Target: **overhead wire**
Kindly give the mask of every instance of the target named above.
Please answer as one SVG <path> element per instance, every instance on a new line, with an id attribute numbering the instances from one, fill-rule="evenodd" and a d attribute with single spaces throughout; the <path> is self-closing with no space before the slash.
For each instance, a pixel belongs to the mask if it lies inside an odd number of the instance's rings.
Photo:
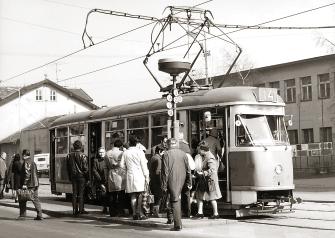
<path id="1" fill-rule="evenodd" d="M 144 56 L 139 56 L 126 61 L 125 61 L 115 64 L 101 68 L 91 71 L 75 76 L 64 79 L 61 81 L 65 81 L 76 78 L 93 73 L 101 71 L 107 69 L 126 63 L 140 59 L 145 57 L 147 55 L 142 55 Z M 329 7 L 330 6 L 335 5 L 335 2 L 330 4 L 325 5 L 315 8 L 307 10 L 292 14 L 282 17 L 271 20 L 254 25 L 252 26 L 260 26 L 269 23 L 277 21 L 284 19 L 302 14 L 320 9 L 325 7 Z M 169 48 L 165 48 L 165 52 L 166 51 L 182 47 L 188 44 L 183 44 L 181 45 L 176 46 Z M 241 29 L 225 33 L 226 34 L 231 34 L 240 31 L 248 29 L 249 28 L 243 28 Z M 209 37 L 207 40 L 209 40 L 224 35 L 223 33 L 222 35 Z"/>
<path id="2" fill-rule="evenodd" d="M 0 83 L 3 83 L 8 81 L 26 74 L 56 62 L 69 57 L 73 55 L 77 54 L 90 48 L 94 46 L 95 46 L 99 45 L 116 38 L 132 32 L 148 26 L 154 23 L 155 22 L 150 22 L 150 23 L 137 27 L 122 33 L 115 35 L 104 40 L 98 42 L 91 46 L 74 51 L 68 54 L 54 60 L 48 62 L 39 66 L 35 67 L 31 69 L 3 80 L 0 80 Z"/>
<path id="3" fill-rule="evenodd" d="M 96 43 L 90 46 L 73 52 L 51 61 L 44 64 L 23 72 L 1 81 L 2 83 L 18 77 L 44 67 L 48 65 L 83 51 L 93 46 L 98 45 L 118 37 L 129 33 L 145 27 L 154 23 L 156 21 L 152 21 L 152 22 L 119 34 Z M 323 8 L 335 5 L 335 2 L 329 4 L 310 9 L 278 18 L 257 24 L 250 26 L 242 26 L 242 28 L 219 35 L 220 36 L 227 34 L 231 34 L 240 31 L 248 29 L 252 29 L 252 27 L 257 27 L 269 23 L 281 20 L 295 16 L 303 14 Z M 137 57 L 115 64 L 101 68 L 75 76 L 62 80 L 60 81 L 64 81 L 80 77 L 89 74 L 110 68 L 139 59 L 145 57 L 145 55 Z M 174 49 L 185 45 L 181 45 L 174 47 L 164 50 Z M 210 40 L 219 36 L 212 36 L 206 40 Z M 329 26 L 327 27 L 319 27 L 319 29 L 328 28 L 335 28 Z M 210 0 L 203 3 L 196 5 L 197 6 L 212 1 Z M 283 29 L 285 27 L 280 27 Z M 293 29 L 292 27 L 289 29 Z M 220 27 L 220 25 L 217 26 Z"/>

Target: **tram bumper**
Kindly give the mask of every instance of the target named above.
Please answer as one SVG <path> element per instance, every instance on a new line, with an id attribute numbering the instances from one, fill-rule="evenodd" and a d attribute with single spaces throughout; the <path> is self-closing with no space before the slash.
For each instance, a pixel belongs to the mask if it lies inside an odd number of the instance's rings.
<path id="1" fill-rule="evenodd" d="M 293 204 L 302 202 L 302 198 L 284 197 L 279 197 L 276 199 L 261 199 L 255 204 L 249 205 L 242 208 L 236 210 L 236 217 L 239 218 L 239 217 L 254 216 L 264 215 L 284 213 L 294 213 L 293 206 Z"/>

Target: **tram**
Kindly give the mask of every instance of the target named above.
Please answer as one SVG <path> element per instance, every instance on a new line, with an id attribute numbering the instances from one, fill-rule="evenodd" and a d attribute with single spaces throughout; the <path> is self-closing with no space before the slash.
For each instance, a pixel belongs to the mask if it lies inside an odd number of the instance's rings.
<path id="1" fill-rule="evenodd" d="M 219 183 L 223 196 L 218 202 L 219 211 L 220 215 L 233 211 L 237 217 L 252 215 L 290 211 L 294 202 L 293 193 L 294 188 L 293 177 L 292 151 L 289 142 L 286 127 L 285 104 L 274 88 L 238 87 L 225 87 L 214 89 L 197 91 L 181 95 L 183 99 L 177 106 L 177 118 L 180 126 L 179 130 L 184 134 L 184 139 L 189 142 L 191 148 L 195 150 L 198 143 L 203 137 L 208 127 L 217 129 L 220 141 L 223 141 L 225 153 L 222 159 L 225 165 L 225 171 L 219 173 Z M 61 117 L 54 121 L 50 128 L 50 173 L 51 191 L 55 194 L 71 194 L 72 190 L 66 170 L 66 155 L 73 149 L 72 145 L 75 140 L 81 140 L 84 146 L 84 153 L 89 157 L 90 179 L 93 160 L 99 147 L 103 146 L 108 150 L 115 139 L 120 139 L 126 143 L 130 134 L 134 134 L 141 138 L 141 143 L 147 148 L 146 153 L 149 158 L 151 151 L 151 147 L 160 143 L 162 137 L 171 135 L 172 125 L 170 118 L 167 114 L 166 98 L 160 98 L 124 105 L 104 108 Z"/>

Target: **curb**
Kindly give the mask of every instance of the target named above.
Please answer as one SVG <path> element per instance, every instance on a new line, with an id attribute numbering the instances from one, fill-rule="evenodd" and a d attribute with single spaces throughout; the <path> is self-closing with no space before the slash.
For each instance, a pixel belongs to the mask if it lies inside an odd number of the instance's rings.
<path id="1" fill-rule="evenodd" d="M 107 217 L 100 216 L 96 216 L 89 214 L 81 215 L 77 217 L 73 217 L 70 213 L 59 212 L 47 209 L 42 208 L 42 212 L 48 216 L 57 217 L 63 217 L 89 219 L 109 223 L 119 224 L 133 226 L 148 228 L 153 228 L 170 229 L 174 225 L 162 223 L 166 221 L 158 222 L 152 219 L 144 220 L 132 220 L 131 218 L 119 217 L 113 217 L 105 216 Z M 215 221 L 203 219 L 199 220 L 194 220 L 194 224 L 190 224 L 191 221 L 189 219 L 186 223 L 184 220 L 184 228 L 190 228 L 199 226 L 198 222 L 201 222 L 205 226 L 219 225 L 233 223 L 238 222 L 235 220 L 231 220 L 223 218 Z M 19 208 L 19 204 L 11 204 L 4 202 L 0 202 L 0 206 L 3 206 L 15 208 Z M 36 208 L 27 206 L 27 210 L 31 211 L 35 211 Z"/>

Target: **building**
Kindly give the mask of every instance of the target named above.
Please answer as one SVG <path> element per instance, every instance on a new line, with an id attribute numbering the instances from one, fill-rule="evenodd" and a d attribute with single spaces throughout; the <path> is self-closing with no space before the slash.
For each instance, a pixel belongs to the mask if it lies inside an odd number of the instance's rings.
<path id="1" fill-rule="evenodd" d="M 225 78 L 219 76 L 212 78 L 214 88 L 224 80 L 223 86 L 228 86 L 241 85 L 263 87 L 277 88 L 279 94 L 284 100 L 286 104 L 286 115 L 293 115 L 293 126 L 287 126 L 290 142 L 294 146 L 295 156 L 295 169 L 299 168 L 305 171 L 329 172 L 329 170 L 335 171 L 335 163 L 333 143 L 335 138 L 335 54 L 323 56 L 275 65 L 247 70 L 240 73 L 249 76 L 242 80 L 239 73 L 234 73 L 229 75 Z"/>
<path id="2" fill-rule="evenodd" d="M 48 126 L 54 117 L 61 115 L 75 113 L 95 109 L 99 107 L 92 103 L 92 98 L 81 89 L 71 89 L 65 88 L 47 79 L 44 80 L 21 88 L 5 87 L 0 87 L 0 124 L 5 126 L 0 126 L 0 150 L 5 151 L 10 154 L 20 151 L 23 147 L 33 149 L 31 153 L 45 153 L 44 149 L 46 145 L 40 145 L 44 140 L 47 134 Z M 27 143 L 36 143 L 33 145 L 25 143 Z"/>

